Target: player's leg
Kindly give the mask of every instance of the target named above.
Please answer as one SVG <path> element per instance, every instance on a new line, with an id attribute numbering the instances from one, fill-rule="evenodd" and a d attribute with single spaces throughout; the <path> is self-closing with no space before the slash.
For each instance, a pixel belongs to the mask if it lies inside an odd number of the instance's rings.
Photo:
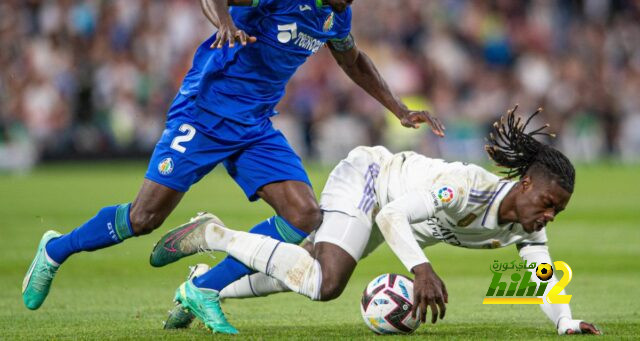
<path id="1" fill-rule="evenodd" d="M 287 180 L 278 182 L 270 183 L 260 188 L 257 193 L 265 201 L 274 209 L 277 215 L 283 218 L 293 226 L 307 233 L 307 235 L 319 227 L 322 221 L 322 213 L 312 188 L 307 182 Z"/>
<path id="2" fill-rule="evenodd" d="M 371 158 L 367 152 L 350 154 L 350 158 L 340 163 L 332 172 L 323 192 L 323 206 L 328 207 L 338 207 L 350 212 L 356 216 L 336 210 L 325 214 L 324 221 L 314 237 L 320 247 L 311 253 L 311 244 L 307 243 L 304 248 L 279 242 L 271 238 L 243 232 L 231 238 L 231 231 L 226 229 L 212 219 L 201 227 L 191 240 L 198 240 L 199 248 L 206 249 L 221 243 L 218 239 L 237 240 L 240 249 L 250 253 L 260 253 L 261 257 L 249 256 L 245 261 L 257 259 L 264 263 L 278 264 L 277 269 L 288 269 L 271 277 L 260 273 L 244 277 L 223 290 L 228 296 L 254 296 L 256 291 L 263 289 L 265 293 L 277 291 L 282 284 L 286 285 L 289 289 L 303 294 L 314 299 L 323 299 L 328 300 L 339 296 L 352 272 L 359 257 L 367 254 L 383 241 L 379 233 L 372 239 L 370 234 L 371 230 L 373 209 L 375 202 L 370 190 L 373 184 L 373 170 L 378 169 L 371 166 Z M 267 279 L 266 281 L 252 282 L 252 277 Z M 203 275 L 215 274 L 215 269 Z M 263 288 L 254 288 L 253 285 L 264 285 Z M 277 245 L 282 252 L 275 253 Z M 238 261 L 227 256 L 227 260 Z M 290 281 L 286 283 L 288 272 Z M 274 277 L 278 281 L 268 281 Z M 323 277 L 322 268 L 326 269 Z"/>
<path id="3" fill-rule="evenodd" d="M 274 182 L 285 182 L 289 179 L 303 184 L 308 194 L 306 199 L 311 198 L 317 208 L 306 174 L 299 159 L 291 149 L 281 133 L 274 130 L 268 120 L 265 124 L 246 126 L 224 119 L 217 125 L 213 125 L 217 131 L 240 132 L 245 135 L 238 138 L 246 145 L 225 160 L 225 165 L 230 173 L 252 201 L 259 198 L 258 190 Z M 242 264 L 228 257 L 211 271 L 190 281 L 184 282 L 176 293 L 176 299 L 205 322 L 205 324 L 216 332 L 233 333 L 238 332 L 225 321 L 214 325 L 209 322 L 211 316 L 223 316 L 219 303 L 219 291 L 227 285 L 252 272 Z M 199 243 L 204 227 L 211 223 L 222 224 L 220 220 L 210 214 L 204 214 L 194 221 L 172 230 L 160 239 L 154 248 L 150 261 L 153 266 L 163 266 L 185 256 L 192 255 L 203 248 Z M 266 235 L 288 243 L 299 243 L 308 235 L 305 231 L 295 226 L 282 216 L 276 215 L 254 226 L 249 232 Z M 306 202 L 298 203 L 291 199 L 288 204 L 302 206 Z M 289 187 L 294 187 L 293 192 L 301 185 L 297 183 Z M 287 215 L 296 219 L 302 218 L 292 215 Z M 312 229 L 305 224 L 304 229 Z"/>
<path id="4" fill-rule="evenodd" d="M 224 164 L 229 173 L 244 191 L 251 201 L 261 198 L 274 208 L 276 215 L 254 226 L 249 232 L 264 235 L 287 243 L 298 244 L 311 232 L 321 224 L 322 214 L 299 156 L 295 153 L 282 133 L 274 129 L 269 121 L 263 128 L 263 137 L 244 151 L 226 160 Z M 206 274 L 198 278 L 196 286 L 219 290 L 253 271 L 231 257 L 227 257 Z"/>
<path id="5" fill-rule="evenodd" d="M 284 181 L 266 185 L 258 191 L 258 195 L 270 204 L 276 211 L 276 215 L 258 224 L 248 231 L 251 233 L 265 235 L 277 240 L 294 244 L 300 243 L 313 229 L 319 225 L 322 216 L 312 190 L 308 184 L 298 181 Z M 219 291 L 242 277 L 252 273 L 253 271 L 240 262 L 228 256 L 207 273 L 194 280 L 194 284 L 198 287 L 211 289 Z"/>
<path id="6" fill-rule="evenodd" d="M 83 251 L 92 251 L 116 244 L 132 236 L 137 236 L 149 233 L 159 227 L 180 201 L 184 194 L 158 183 L 145 179 L 133 203 L 106 207 L 100 210 L 97 215 L 69 233 L 50 241 L 46 247 L 47 255 L 58 264 L 62 264 L 70 255 Z"/>
<path id="7" fill-rule="evenodd" d="M 130 237 L 149 233 L 159 226 L 180 201 L 184 194 L 152 181 L 145 179 L 137 196 L 133 203 L 106 207 L 100 210 L 97 215 L 69 233 L 50 241 L 46 247 L 46 254 L 58 264 L 62 264 L 70 255 L 82 251 L 91 251 L 110 246 Z"/>
<path id="8" fill-rule="evenodd" d="M 197 123 L 191 119 L 188 109 L 192 107 L 187 99 L 178 97 L 172 106 L 166 128 L 153 153 L 142 187 L 133 203 L 104 207 L 92 218 L 69 233 L 62 235 L 54 231 L 47 232 L 40 243 L 37 254 L 23 281 L 23 300 L 28 308 L 36 309 L 42 304 L 48 293 L 52 280 L 60 265 L 72 254 L 83 251 L 93 251 L 117 244 L 130 237 L 146 234 L 158 227 L 176 206 L 190 186 L 211 170 L 216 163 L 228 156 L 228 152 L 215 158 L 209 153 L 206 159 L 193 157 L 202 154 L 198 148 L 211 145 L 205 135 L 197 133 Z"/>
<path id="9" fill-rule="evenodd" d="M 227 252 L 231 256 L 254 270 L 264 273 L 281 281 L 290 289 L 314 300 L 330 300 L 339 296 L 346 284 L 355 267 L 357 260 L 369 242 L 368 236 L 371 228 L 358 219 L 339 212 L 327 212 L 316 237 L 320 237 L 322 230 L 331 230 L 330 235 L 320 240 L 333 240 L 337 243 L 325 241 L 315 243 L 313 255 L 300 246 L 284 243 L 268 237 L 229 229 L 217 224 L 209 224 L 206 229 L 206 241 L 210 249 Z"/>
<path id="10" fill-rule="evenodd" d="M 323 242 L 339 246 L 342 250 L 334 251 L 332 246 L 319 247 L 313 256 L 324 263 L 327 269 L 325 279 L 322 284 L 325 289 L 324 296 L 326 300 L 338 296 L 344 287 L 342 280 L 348 280 L 352 270 L 350 259 L 345 255 L 350 255 L 354 263 L 361 256 L 369 240 L 369 235 L 371 231 L 373 208 L 376 204 L 376 197 L 374 192 L 375 182 L 379 168 L 379 161 L 390 153 L 382 148 L 357 148 L 333 170 L 323 191 L 322 198 L 322 207 L 332 211 L 325 214 L 324 220 L 315 237 L 316 243 Z M 309 276 L 321 273 L 309 267 L 315 263 L 308 260 L 309 255 L 303 250 L 283 244 L 281 248 L 289 250 L 291 254 L 299 256 L 301 260 L 305 260 Z M 275 186 L 276 191 L 270 191 L 265 194 L 276 194 L 267 198 L 281 198 L 286 196 L 277 193 L 283 188 Z M 278 210 L 279 201 L 273 201 L 272 206 Z M 328 258 L 324 259 L 325 249 L 336 252 L 327 252 Z M 375 243 L 381 243 L 381 238 L 376 238 Z M 337 261 L 334 269 L 332 261 Z M 209 239 L 216 239 L 213 235 Z M 273 276 L 281 280 L 285 279 Z M 209 244 L 202 247 L 212 246 Z"/>
<path id="11" fill-rule="evenodd" d="M 225 160 L 225 166 L 230 174 L 242 188 L 251 201 L 262 198 L 274 208 L 277 214 L 254 226 L 249 232 L 268 236 L 284 242 L 298 244 L 320 223 L 322 216 L 306 173 L 300 160 L 281 133 L 273 129 L 270 123 L 261 128 L 261 137 L 247 149 Z M 191 236 L 202 232 L 195 226 L 186 226 L 182 229 L 174 229 L 160 240 L 152 252 L 151 263 L 155 266 L 162 266 L 183 257 L 194 253 L 205 246 L 189 242 L 198 239 Z M 221 262 L 208 273 L 193 281 L 197 287 L 206 288 L 218 291 L 253 271 L 230 257 Z M 204 227 L 205 221 L 198 226 Z M 186 242 L 177 241 L 178 238 Z"/>
<path id="12" fill-rule="evenodd" d="M 184 194 L 145 179 L 143 186 L 133 204 L 124 204 L 104 207 L 95 216 L 67 234 L 62 235 L 54 231 L 49 231 L 44 235 L 34 259 L 23 281 L 23 299 L 26 307 L 33 310 L 40 307 L 48 294 L 51 283 L 61 264 L 71 255 L 83 251 L 93 251 L 115 245 L 132 236 L 148 233 L 160 225 L 181 199 Z"/>
<path id="13" fill-rule="evenodd" d="M 259 272 L 255 272 L 245 276 L 228 285 L 220 291 L 220 295 L 221 299 L 234 298 L 242 299 L 243 298 L 262 297 L 277 293 L 291 291 L 284 283 L 279 280 Z M 300 245 L 311 254 L 313 254 L 313 242 L 307 241 Z"/>
<path id="14" fill-rule="evenodd" d="M 334 211 L 343 211 L 348 212 L 341 215 L 336 215 L 354 218 L 323 225 L 317 235 L 322 236 L 327 231 L 331 231 L 328 238 L 318 240 L 342 246 L 348 249 L 354 259 L 358 259 L 362 251 L 357 247 L 349 248 L 348 243 L 349 238 L 354 242 L 366 245 L 372 225 L 372 212 L 376 202 L 373 190 L 375 178 L 379 167 L 376 161 L 376 154 L 385 154 L 376 152 L 375 148 L 360 148 L 355 150 L 333 170 L 323 192 L 323 205 Z M 326 283 L 328 298 L 340 293 L 343 287 L 341 282 L 333 279 L 345 277 L 343 272 L 335 271 L 336 275 L 328 278 Z M 267 195 L 272 194 L 268 199 L 278 198 L 295 197 L 294 195 L 287 196 L 282 194 L 284 186 L 276 186 L 270 185 L 263 188 L 273 187 L 271 191 L 266 192 Z M 292 254 L 298 254 L 303 259 L 308 259 L 308 253 L 299 248 L 292 248 L 282 245 L 286 249 L 291 249 Z M 209 241 L 203 231 L 201 240 L 204 244 L 199 247 L 204 248 L 210 247 L 212 243 L 204 243 Z M 247 182 L 247 178 L 236 177 L 236 181 L 242 185 Z M 215 268 L 200 278 L 205 279 L 215 272 Z M 278 209 L 278 204 L 286 201 L 274 201 L 272 205 Z M 210 234 L 209 239 L 214 239 L 217 237 Z M 231 257 L 224 261 L 234 261 Z M 349 264 L 348 260 L 339 264 Z M 301 191 L 292 191 L 295 195 Z M 321 254 L 313 255 L 320 258 Z M 331 265 L 326 259 L 327 266 Z"/>
<path id="15" fill-rule="evenodd" d="M 260 272 L 255 272 L 240 279 L 230 284 L 220 291 L 220 296 L 222 299 L 233 298 L 243 298 L 262 297 L 277 293 L 291 291 L 283 282 L 277 279 Z M 336 245 L 329 242 L 317 242 L 321 247 L 317 253 L 314 250 L 314 246 L 312 242 L 307 242 L 301 246 L 317 259 L 321 259 L 320 261 L 323 272 L 327 271 L 327 276 L 323 276 L 323 281 L 321 297 L 325 298 L 336 297 L 342 292 L 350 275 L 344 274 L 342 269 L 331 264 L 332 261 L 343 261 L 336 258 L 325 257 L 334 254 L 344 252 L 344 247 L 339 247 L 340 251 L 331 250 Z M 384 241 L 378 229 L 374 227 L 369 238 L 369 242 L 362 253 L 361 260 L 373 251 Z"/>

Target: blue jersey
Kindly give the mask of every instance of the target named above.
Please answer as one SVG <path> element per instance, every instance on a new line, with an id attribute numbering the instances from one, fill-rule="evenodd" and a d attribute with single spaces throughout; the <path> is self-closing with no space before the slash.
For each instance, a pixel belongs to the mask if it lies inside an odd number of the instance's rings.
<path id="1" fill-rule="evenodd" d="M 351 8 L 339 13 L 333 12 L 330 6 L 322 6 L 320 0 L 285 1 L 281 0 L 254 0 L 255 7 L 232 7 L 230 12 L 236 26 L 250 35 L 257 37 L 257 42 L 243 46 L 238 43 L 232 48 L 213 49 L 209 47 L 215 39 L 215 35 L 206 40 L 198 49 L 195 54 L 192 68 L 187 75 L 180 90 L 181 95 L 188 97 L 196 96 L 196 104 L 207 111 L 243 124 L 254 124 L 266 118 L 276 114 L 274 108 L 283 96 L 286 84 L 297 69 L 301 65 L 330 39 L 343 39 L 349 36 L 351 25 Z"/>

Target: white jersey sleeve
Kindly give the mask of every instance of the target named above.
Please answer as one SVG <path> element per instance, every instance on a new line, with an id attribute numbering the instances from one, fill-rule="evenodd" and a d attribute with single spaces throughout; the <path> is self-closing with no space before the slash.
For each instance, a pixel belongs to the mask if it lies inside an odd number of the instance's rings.
<path id="1" fill-rule="evenodd" d="M 383 236 L 390 247 L 406 268 L 410 271 L 417 265 L 429 262 L 414 236 L 411 224 L 421 222 L 433 217 L 439 210 L 450 210 L 459 211 L 464 204 L 464 197 L 465 187 L 455 181 L 450 184 L 439 184 L 429 189 L 418 189 L 409 192 L 387 204 L 380 211 L 376 217 L 376 222 Z"/>

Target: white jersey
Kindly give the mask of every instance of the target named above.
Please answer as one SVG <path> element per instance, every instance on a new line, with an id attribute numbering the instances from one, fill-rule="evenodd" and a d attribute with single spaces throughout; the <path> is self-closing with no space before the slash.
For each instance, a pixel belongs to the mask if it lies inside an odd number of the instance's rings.
<path id="1" fill-rule="evenodd" d="M 322 193 L 320 204 L 322 209 L 327 212 L 337 211 L 356 218 L 362 222 L 359 227 L 352 224 L 347 228 L 338 224 L 323 224 L 318 231 L 315 241 L 324 241 L 339 245 L 358 260 L 386 241 L 408 270 L 418 264 L 428 261 L 421 249 L 439 242 L 466 248 L 497 248 L 516 243 L 543 243 L 547 240 L 544 230 L 529 234 L 517 223 L 498 224 L 498 213 L 500 203 L 516 182 L 502 180 L 497 176 L 476 165 L 432 159 L 413 152 L 391 153 L 383 147 L 357 147 L 334 168 Z"/>
<path id="2" fill-rule="evenodd" d="M 496 248 L 520 242 L 543 243 L 547 241 L 545 231 L 530 233 L 525 232 L 519 223 L 498 224 L 498 210 L 503 199 L 516 182 L 503 180 L 494 174 L 476 165 L 457 162 L 446 162 L 440 159 L 432 159 L 413 152 L 402 152 L 385 159 L 381 166 L 376 189 L 379 209 L 409 193 L 421 193 L 425 196 L 423 200 L 432 202 L 437 209 L 434 215 L 423 221 L 411 223 L 413 235 L 422 247 L 434 244 L 441 241 L 456 246 L 471 248 Z"/>
<path id="3" fill-rule="evenodd" d="M 465 248 L 498 248 L 517 243 L 529 244 L 518 251 L 523 260 L 539 263 L 552 263 L 547 247 L 543 245 L 547 240 L 544 227 L 540 232 L 526 233 L 518 222 L 500 224 L 498 220 L 500 205 L 516 182 L 504 180 L 476 165 L 432 159 L 412 152 L 393 154 L 383 147 L 357 147 L 333 169 L 322 193 L 320 204 L 325 213 L 323 222 L 315 235 L 314 242 L 326 242 L 338 245 L 358 261 L 385 241 L 409 271 L 416 265 L 429 262 L 422 248 L 441 242 Z M 563 335 L 571 324 L 575 330 L 580 321 L 572 319 L 569 304 L 551 304 L 547 302 L 540 307 Z"/>

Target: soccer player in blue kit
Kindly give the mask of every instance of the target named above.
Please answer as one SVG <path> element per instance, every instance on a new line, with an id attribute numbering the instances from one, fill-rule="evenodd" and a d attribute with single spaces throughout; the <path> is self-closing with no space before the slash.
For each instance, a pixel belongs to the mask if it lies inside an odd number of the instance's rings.
<path id="1" fill-rule="evenodd" d="M 256 225 L 249 232 L 266 235 L 288 243 L 299 243 L 322 222 L 322 214 L 301 161 L 280 131 L 273 128 L 270 117 L 276 114 L 274 108 L 284 94 L 286 83 L 301 64 L 326 43 L 340 66 L 352 80 L 397 116 L 405 127 L 415 127 L 426 122 L 437 136 L 443 136 L 444 128 L 437 118 L 424 111 L 411 111 L 392 93 L 368 57 L 357 48 L 350 32 L 351 0 L 311 0 L 289 1 L 265 0 L 201 0 L 203 12 L 219 30 L 197 48 L 192 66 L 169 110 L 165 129 L 151 157 L 142 187 L 133 202 L 101 208 L 97 215 L 66 235 L 50 230 L 44 234 L 23 282 L 22 292 L 25 305 L 32 310 L 38 309 L 47 297 L 52 281 L 61 264 L 71 255 L 83 251 L 91 251 L 115 245 L 130 237 L 148 234 L 157 228 L 174 209 L 188 189 L 221 162 L 251 201 L 261 198 L 274 208 L 276 215 Z M 251 271 L 233 258 L 227 258 L 216 267 L 178 290 L 179 300 L 216 333 L 237 333 L 226 320 L 218 302 L 218 291 Z M 209 218 L 195 217 L 188 225 L 195 227 Z M 186 236 L 173 234 L 169 238 L 178 239 Z M 166 249 L 170 250 L 171 240 L 165 240 Z"/>

